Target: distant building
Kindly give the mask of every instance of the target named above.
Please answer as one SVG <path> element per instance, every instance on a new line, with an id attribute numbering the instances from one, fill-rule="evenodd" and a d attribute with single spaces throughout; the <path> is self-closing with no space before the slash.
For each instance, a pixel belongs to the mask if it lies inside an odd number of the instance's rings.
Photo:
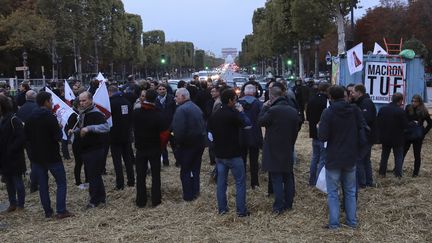
<path id="1" fill-rule="evenodd" d="M 233 60 L 234 59 L 238 56 L 238 53 L 237 48 L 222 48 L 222 55 L 225 60 L 228 56 L 231 56 Z"/>

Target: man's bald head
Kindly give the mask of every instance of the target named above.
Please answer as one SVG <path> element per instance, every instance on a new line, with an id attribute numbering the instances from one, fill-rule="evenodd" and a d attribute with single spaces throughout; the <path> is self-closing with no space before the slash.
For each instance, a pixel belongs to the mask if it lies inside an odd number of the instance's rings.
<path id="1" fill-rule="evenodd" d="M 26 100 L 29 101 L 35 101 L 36 99 L 37 93 L 33 90 L 28 90 L 25 95 Z"/>

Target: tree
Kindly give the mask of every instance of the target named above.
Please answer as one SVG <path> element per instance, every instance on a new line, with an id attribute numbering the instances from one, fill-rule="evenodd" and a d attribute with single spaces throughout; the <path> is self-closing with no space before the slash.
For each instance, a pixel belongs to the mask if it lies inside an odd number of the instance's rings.
<path id="1" fill-rule="evenodd" d="M 165 33 L 161 30 L 151 30 L 153 31 L 144 32 L 143 35 L 143 43 L 144 47 L 145 47 L 152 44 L 163 45 L 165 42 Z"/>
<path id="2" fill-rule="evenodd" d="M 23 49 L 32 50 L 43 50 L 48 47 L 49 42 L 54 36 L 54 23 L 41 16 L 35 14 L 28 10 L 22 9 L 12 12 L 12 14 L 5 18 L 0 19 L 0 36 L 6 36 L 5 42 L 0 44 L 0 50 L 25 50 Z"/>
<path id="3" fill-rule="evenodd" d="M 327 11 L 334 18 L 337 27 L 338 37 L 338 53 L 342 53 L 346 51 L 345 34 L 345 16 L 349 13 L 351 9 L 357 7 L 358 0 L 317 0 L 317 3 L 319 3 L 323 9 L 323 11 Z"/>
<path id="4" fill-rule="evenodd" d="M 427 58 L 429 52 L 425 45 L 419 40 L 413 37 L 413 38 L 410 39 L 403 44 L 403 49 L 413 49 L 416 54 L 421 56 Z"/>

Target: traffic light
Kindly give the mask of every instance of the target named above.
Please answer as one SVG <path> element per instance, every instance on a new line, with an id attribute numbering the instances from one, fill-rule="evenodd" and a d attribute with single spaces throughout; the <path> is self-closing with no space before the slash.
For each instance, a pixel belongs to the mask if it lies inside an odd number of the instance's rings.
<path id="1" fill-rule="evenodd" d="M 252 69 L 255 73 L 256 70 L 256 66 L 253 66 Z"/>
<path id="2" fill-rule="evenodd" d="M 205 66 L 205 70 L 208 70 L 210 68 L 207 66 Z"/>
<path id="3" fill-rule="evenodd" d="M 160 61 L 162 65 L 166 64 L 166 59 L 164 54 L 161 54 Z"/>
<path id="4" fill-rule="evenodd" d="M 287 65 L 290 66 L 292 66 L 293 62 L 291 59 L 288 59 L 287 61 Z"/>

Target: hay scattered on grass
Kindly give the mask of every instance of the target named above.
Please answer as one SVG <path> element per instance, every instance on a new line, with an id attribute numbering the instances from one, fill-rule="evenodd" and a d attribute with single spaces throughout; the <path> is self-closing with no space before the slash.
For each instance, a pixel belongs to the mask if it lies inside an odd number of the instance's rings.
<path id="1" fill-rule="evenodd" d="M 210 173 L 213 167 L 209 165 L 208 152 L 204 153 L 201 177 L 201 196 L 195 201 L 188 203 L 182 201 L 179 169 L 173 166 L 162 168 L 162 204 L 155 208 L 148 206 L 142 209 L 135 207 L 135 189 L 127 187 L 122 191 L 114 191 L 115 179 L 111 158 L 107 161 L 108 173 L 104 178 L 107 194 L 107 206 L 89 210 L 84 209 L 88 199 L 88 191 L 80 190 L 74 185 L 72 161 L 65 162 L 67 172 L 68 188 L 67 205 L 69 210 L 74 213 L 75 217 L 62 220 L 45 219 L 38 194 L 27 194 L 25 211 L 0 215 L 0 221 L 8 224 L 8 228 L 0 233 L 2 242 L 42 241 L 47 242 L 106 242 L 110 241 L 139 242 L 229 242 L 326 241 L 373 241 L 398 242 L 403 241 L 432 242 L 432 197 L 431 192 L 432 146 L 430 134 L 425 140 L 423 150 L 423 164 L 418 178 L 411 178 L 413 163 L 412 151 L 409 152 L 404 165 L 404 176 L 401 180 L 394 178 L 389 172 L 387 178 L 377 178 L 377 173 L 381 150 L 379 145 L 374 146 L 372 156 L 374 176 L 378 187 L 365 189 L 360 192 L 358 210 L 359 228 L 355 230 L 344 228 L 337 231 L 329 231 L 321 228 L 327 223 L 327 210 L 326 197 L 316 189 L 308 186 L 309 161 L 311 153 L 311 141 L 308 137 L 307 125 L 302 127 L 296 147 L 299 164 L 295 166 L 296 186 L 296 196 L 293 210 L 279 216 L 271 214 L 272 198 L 267 197 L 267 174 L 260 173 L 260 187 L 255 190 L 250 189 L 248 177 L 247 205 L 252 214 L 249 218 L 238 218 L 235 214 L 235 188 L 232 177 L 229 182 L 228 195 L 230 212 L 223 216 L 217 215 L 215 185 L 209 182 Z M 4 202 L 8 202 L 5 187 L 3 183 L 0 187 L 0 199 Z M 55 209 L 55 186 L 50 176 L 52 205 Z M 390 158 L 389 169 L 393 166 L 393 158 Z M 146 184 L 150 186 L 150 177 Z M 344 217 L 342 212 L 341 223 Z"/>

